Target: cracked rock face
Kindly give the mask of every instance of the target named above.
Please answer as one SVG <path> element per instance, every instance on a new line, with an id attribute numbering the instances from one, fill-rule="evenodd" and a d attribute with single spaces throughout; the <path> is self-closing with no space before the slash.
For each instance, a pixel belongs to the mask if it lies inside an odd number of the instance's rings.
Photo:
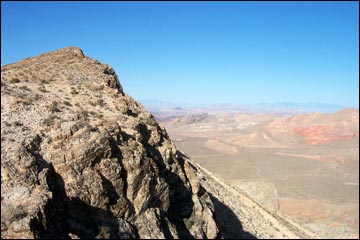
<path id="1" fill-rule="evenodd" d="M 79 48 L 69 47 L 1 67 L 1 238 L 186 238 L 215 238 L 220 236 L 214 217 L 214 208 L 208 194 L 200 184 L 196 176 L 196 170 L 176 148 L 165 131 L 143 107 L 124 92 L 114 71 L 111 67 L 85 56 Z"/>

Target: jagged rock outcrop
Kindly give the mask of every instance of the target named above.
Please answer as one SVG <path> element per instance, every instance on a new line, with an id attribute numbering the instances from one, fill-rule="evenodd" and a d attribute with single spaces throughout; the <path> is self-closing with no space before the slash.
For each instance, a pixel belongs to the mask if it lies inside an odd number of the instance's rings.
<path id="1" fill-rule="evenodd" d="M 214 206 L 208 194 L 201 185 L 196 176 L 196 168 L 177 150 L 165 131 L 143 107 L 124 92 L 113 69 L 109 66 L 85 56 L 79 48 L 69 47 L 1 67 L 1 238 L 215 238 L 221 236 L 214 219 Z"/>

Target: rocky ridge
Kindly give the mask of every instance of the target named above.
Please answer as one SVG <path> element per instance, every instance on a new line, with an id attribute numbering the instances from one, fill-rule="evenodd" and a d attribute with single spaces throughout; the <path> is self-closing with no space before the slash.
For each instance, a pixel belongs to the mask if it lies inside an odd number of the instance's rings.
<path id="1" fill-rule="evenodd" d="M 124 93 L 117 76 L 112 68 L 86 56 L 79 48 L 69 47 L 1 67 L 1 238 L 218 238 L 223 236 L 215 220 L 214 205 L 208 193 L 197 178 L 196 168 L 185 156 L 178 151 L 166 132 L 142 106 Z"/>

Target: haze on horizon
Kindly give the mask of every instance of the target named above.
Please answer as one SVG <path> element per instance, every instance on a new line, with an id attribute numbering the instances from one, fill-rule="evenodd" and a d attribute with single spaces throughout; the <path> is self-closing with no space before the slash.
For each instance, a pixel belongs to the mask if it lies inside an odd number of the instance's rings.
<path id="1" fill-rule="evenodd" d="M 12 2 L 2 1 L 1 6 L 1 66 L 32 56 L 67 46 L 78 46 L 88 54 L 114 67 L 126 92 L 136 99 L 155 99 L 167 102 L 219 103 L 247 104 L 289 102 L 301 103 L 314 102 L 359 108 L 359 2 L 353 2 L 99 2 Z"/>

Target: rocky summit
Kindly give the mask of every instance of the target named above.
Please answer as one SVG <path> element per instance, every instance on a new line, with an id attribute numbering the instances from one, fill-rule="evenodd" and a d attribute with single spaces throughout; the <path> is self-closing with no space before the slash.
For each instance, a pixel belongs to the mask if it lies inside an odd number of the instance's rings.
<path id="1" fill-rule="evenodd" d="M 3 66 L 1 70 L 1 238 L 8 238 L 163 238 L 213 238 L 222 237 L 215 220 L 214 205 L 208 193 L 198 180 L 196 167 L 182 153 L 178 151 L 166 132 L 143 107 L 124 92 L 116 74 L 112 68 L 86 56 L 79 48 L 69 47 Z"/>

